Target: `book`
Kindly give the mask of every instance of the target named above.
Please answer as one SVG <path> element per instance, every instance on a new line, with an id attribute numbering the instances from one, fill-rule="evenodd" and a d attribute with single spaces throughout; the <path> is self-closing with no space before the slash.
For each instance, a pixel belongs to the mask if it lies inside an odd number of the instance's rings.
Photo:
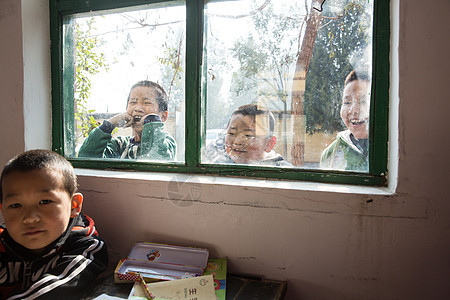
<path id="1" fill-rule="evenodd" d="M 175 280 L 147 283 L 147 287 L 155 300 L 215 300 L 216 298 L 214 286 L 214 280 L 212 275 L 207 275 L 205 276 L 201 276 Z M 139 300 L 147 299 L 143 286 L 139 283 L 135 283 L 129 295 L 128 299 Z"/>
<path id="2" fill-rule="evenodd" d="M 227 261 L 225 257 L 223 258 L 209 258 L 207 265 L 204 272 L 204 275 L 213 275 L 215 292 L 216 296 L 216 300 L 226 300 L 226 288 L 227 266 Z"/>

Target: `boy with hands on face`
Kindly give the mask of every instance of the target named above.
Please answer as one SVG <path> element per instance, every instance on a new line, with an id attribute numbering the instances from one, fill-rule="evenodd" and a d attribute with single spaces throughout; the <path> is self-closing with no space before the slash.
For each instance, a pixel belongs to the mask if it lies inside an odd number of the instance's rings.
<path id="1" fill-rule="evenodd" d="M 0 182 L 1 211 L 4 219 L 5 226 L 0 228 L 0 299 L 78 299 L 83 293 L 85 287 L 107 268 L 108 256 L 105 243 L 98 236 L 93 219 L 81 214 L 83 195 L 77 192 L 77 180 L 71 164 L 63 157 L 51 151 L 43 150 L 31 150 L 18 155 L 8 162 L 2 172 Z"/>
<path id="2" fill-rule="evenodd" d="M 167 95 L 163 88 L 158 84 L 147 80 L 137 82 L 132 86 L 127 101 L 127 105 L 126 112 L 118 114 L 103 122 L 103 124 L 93 130 L 84 142 L 79 151 L 78 157 L 115 158 L 126 159 L 174 160 L 176 153 L 176 142 L 169 134 L 164 131 L 164 123 L 168 117 L 168 100 Z M 112 137 L 112 131 L 117 127 L 131 127 L 133 132 L 132 136 L 126 136 Z"/>

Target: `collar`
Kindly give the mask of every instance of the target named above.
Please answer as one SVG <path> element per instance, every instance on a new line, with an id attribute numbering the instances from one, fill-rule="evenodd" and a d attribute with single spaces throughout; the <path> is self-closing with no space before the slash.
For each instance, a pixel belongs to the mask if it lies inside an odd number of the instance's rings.
<path id="1" fill-rule="evenodd" d="M 132 137 L 131 137 L 129 141 L 131 143 L 129 144 L 136 145 L 140 145 L 141 143 L 141 141 L 136 141 L 134 136 Z"/>

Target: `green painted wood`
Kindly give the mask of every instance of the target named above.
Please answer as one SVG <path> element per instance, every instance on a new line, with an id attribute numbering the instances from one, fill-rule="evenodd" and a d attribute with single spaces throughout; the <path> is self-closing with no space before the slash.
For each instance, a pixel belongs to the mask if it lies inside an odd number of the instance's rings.
<path id="1" fill-rule="evenodd" d="M 390 68 L 390 1 L 383 0 L 374 2 L 374 11 L 375 15 L 374 20 L 374 54 L 373 66 L 375 71 L 373 83 L 375 81 L 374 98 L 371 114 L 372 120 L 374 125 L 371 129 L 372 135 L 372 139 L 369 150 L 370 154 L 369 161 L 369 173 L 377 175 L 387 174 L 388 151 L 389 113 L 389 90 Z"/>
<path id="2" fill-rule="evenodd" d="M 93 11 L 106 10 L 116 9 L 144 5 L 159 3 L 164 3 L 165 6 L 169 5 L 172 2 L 178 2 L 178 0 L 107 0 L 109 1 L 101 0 L 91 0 L 87 1 L 73 0 L 56 0 L 56 7 L 57 11 L 63 15 L 69 14 L 82 13 Z M 51 0 L 51 2 L 55 2 L 55 0 Z"/>
<path id="3" fill-rule="evenodd" d="M 176 163 L 172 163 L 160 164 L 148 162 L 128 162 L 121 160 L 76 159 L 68 158 L 75 167 L 93 169 L 112 170 L 148 172 L 182 173 L 212 175 L 227 176 L 246 178 L 260 178 L 300 181 L 310 181 L 326 183 L 348 184 L 366 186 L 381 186 L 385 185 L 385 177 L 346 172 L 329 172 L 321 170 L 289 169 L 262 167 L 257 168 L 253 166 L 237 165 L 203 165 L 199 167 L 193 166 L 191 167 L 184 164 Z"/>
<path id="4" fill-rule="evenodd" d="M 201 145 L 200 140 L 200 134 L 201 114 L 199 113 L 201 108 L 200 91 L 200 81 L 202 41 L 202 27 L 203 22 L 202 18 L 203 2 L 199 0 L 186 0 L 186 6 L 187 20 L 186 29 L 187 33 L 186 46 L 186 100 L 186 130 L 185 157 L 186 165 L 191 167 L 199 165 L 200 149 Z"/>
<path id="5" fill-rule="evenodd" d="M 61 45 L 62 41 L 60 35 L 60 16 L 56 8 L 56 1 L 49 1 L 50 19 L 50 28 L 51 50 L 51 75 L 52 89 L 51 93 L 52 97 L 52 150 L 60 154 L 63 154 L 63 132 L 62 97 L 62 82 L 61 75 L 62 77 L 61 66 L 62 66 Z"/>

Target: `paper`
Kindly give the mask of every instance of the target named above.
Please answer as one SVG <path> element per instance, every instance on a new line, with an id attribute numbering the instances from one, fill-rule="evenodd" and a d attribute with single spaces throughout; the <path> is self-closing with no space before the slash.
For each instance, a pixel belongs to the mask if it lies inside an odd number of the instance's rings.
<path id="1" fill-rule="evenodd" d="M 95 298 L 94 300 L 124 300 L 125 298 L 116 297 L 114 296 L 110 296 L 106 294 L 101 294 L 101 295 Z"/>
<path id="2" fill-rule="evenodd" d="M 206 276 L 202 276 L 176 280 L 148 283 L 147 285 L 151 293 L 155 300 L 216 300 L 213 277 L 211 274 Z M 136 283 L 133 288 L 128 299 L 146 299 L 144 290 L 142 285 Z"/>

